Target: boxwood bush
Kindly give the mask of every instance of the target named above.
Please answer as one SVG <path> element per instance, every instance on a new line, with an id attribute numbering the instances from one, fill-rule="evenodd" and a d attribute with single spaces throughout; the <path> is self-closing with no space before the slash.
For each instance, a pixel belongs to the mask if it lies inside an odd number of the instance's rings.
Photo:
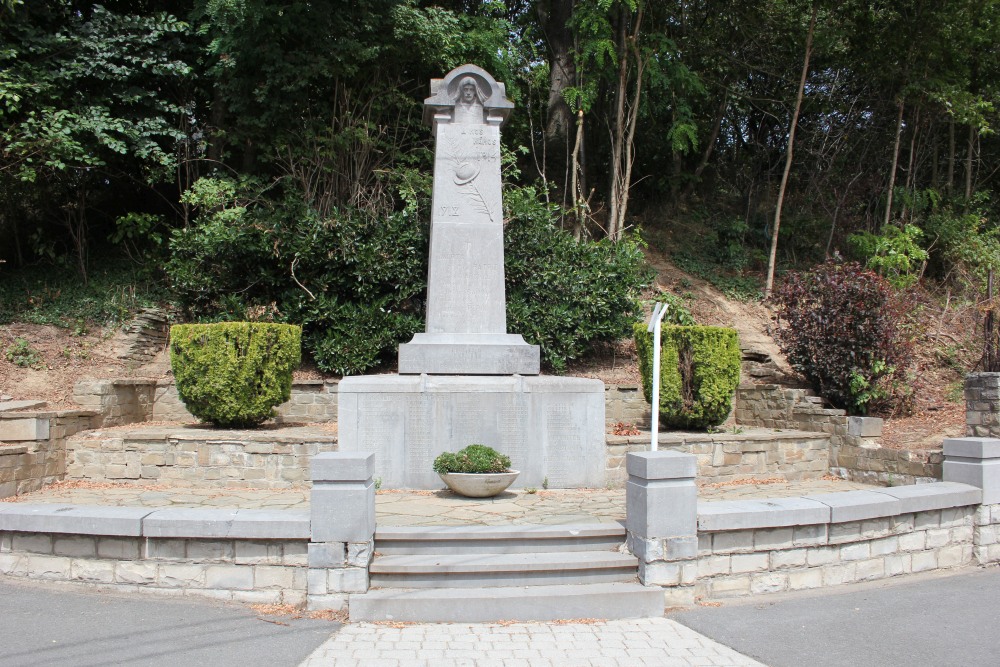
<path id="1" fill-rule="evenodd" d="M 664 326 L 661 331 L 660 418 L 667 426 L 690 429 L 708 429 L 725 421 L 731 409 L 733 395 L 739 383 L 741 355 L 736 331 L 728 328 L 705 326 Z M 644 392 L 647 402 L 652 402 L 652 374 L 653 334 L 647 331 L 646 323 L 635 323 L 634 334 Z"/>
<path id="2" fill-rule="evenodd" d="M 223 322 L 224 323 L 174 325 L 170 332 L 171 364 L 179 396 L 189 411 L 199 419 L 224 427 L 253 427 L 272 417 L 274 407 L 290 399 L 293 371 L 301 361 L 301 328 L 293 325 L 269 323 Z"/>
<path id="3" fill-rule="evenodd" d="M 441 474 L 456 473 L 466 473 L 479 474 L 508 472 L 511 462 L 509 457 L 499 453 L 491 447 L 479 444 L 472 444 L 456 453 L 444 452 L 436 458 L 433 464 L 434 471 Z"/>

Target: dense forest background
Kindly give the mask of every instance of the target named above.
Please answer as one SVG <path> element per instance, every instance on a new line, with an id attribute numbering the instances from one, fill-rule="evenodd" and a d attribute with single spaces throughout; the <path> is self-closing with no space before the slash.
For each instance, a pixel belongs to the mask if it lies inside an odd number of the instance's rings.
<path id="1" fill-rule="evenodd" d="M 636 313 L 635 296 L 650 280 L 638 250 L 642 243 L 667 252 L 677 265 L 748 299 L 770 289 L 771 274 L 845 255 L 867 264 L 902 289 L 929 280 L 956 294 L 973 294 L 1000 263 L 996 197 L 1000 144 L 995 132 L 1000 78 L 1000 2 L 989 0 L 869 2 L 577 0 L 315 0 L 308 2 L 217 0 L 103 2 L 3 0 L 0 9 L 0 278 L 15 275 L 28 298 L 7 296 L 0 317 L 12 318 L 23 302 L 44 301 L 58 271 L 71 272 L 80 285 L 98 284 L 113 267 L 127 267 L 163 287 L 190 318 L 270 318 L 304 323 L 307 348 L 324 369 L 351 373 L 375 365 L 397 343 L 421 328 L 432 148 L 420 111 L 430 80 L 465 62 L 479 64 L 504 83 L 517 108 L 504 132 L 510 318 L 558 369 L 593 342 L 621 336 Z"/>

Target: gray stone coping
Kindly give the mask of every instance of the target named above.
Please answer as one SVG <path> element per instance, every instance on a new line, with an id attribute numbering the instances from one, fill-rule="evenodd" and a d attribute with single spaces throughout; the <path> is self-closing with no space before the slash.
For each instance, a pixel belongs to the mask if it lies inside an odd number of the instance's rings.
<path id="1" fill-rule="evenodd" d="M 31 409 L 39 409 L 43 408 L 47 405 L 47 401 L 35 400 L 13 400 L 11 401 L 0 401 L 0 413 Z"/>
<path id="2" fill-rule="evenodd" d="M 0 412 L 0 420 L 8 419 L 12 420 L 21 419 L 47 419 L 65 417 L 93 417 L 101 414 L 97 411 L 78 409 L 67 410 L 28 410 L 16 412 Z"/>
<path id="3" fill-rule="evenodd" d="M 154 510 L 148 508 L 91 506 L 48 504 L 27 505 L 19 504 L 0 505 L 0 530 L 5 531 L 80 534 L 91 535 L 138 536 L 142 534 L 142 520 Z"/>
<path id="4" fill-rule="evenodd" d="M 714 433 L 694 432 L 667 432 L 658 434 L 658 443 L 665 445 L 678 445 L 707 442 L 729 443 L 734 442 L 756 442 L 761 441 L 768 442 L 778 440 L 800 440 L 804 439 L 815 440 L 830 438 L 829 434 L 811 431 L 787 430 L 776 431 L 771 429 L 757 428 L 748 428 L 739 433 L 725 432 Z M 644 430 L 639 436 L 619 436 L 608 433 L 606 440 L 608 444 L 643 444 L 648 445 L 650 441 L 650 434 L 648 430 Z"/>
<path id="5" fill-rule="evenodd" d="M 17 455 L 27 453 L 30 448 L 26 445 L 0 445 L 0 457 L 5 456 Z"/>
<path id="6" fill-rule="evenodd" d="M 862 490 L 825 494 L 817 494 L 800 498 L 779 498 L 758 500 L 698 502 L 698 529 L 705 531 L 741 530 L 855 521 L 956 507 L 979 505 L 982 500 L 982 490 L 969 485 L 952 482 L 931 483 L 872 490 Z"/>
<path id="7" fill-rule="evenodd" d="M 1000 458 L 1000 439 L 989 437 L 963 437 L 961 438 L 949 438 L 944 440 L 942 446 L 945 456 L 950 458 L 971 459 L 987 459 Z"/>
<path id="8" fill-rule="evenodd" d="M 144 426 L 135 423 L 120 431 L 117 427 L 109 429 L 99 429 L 87 432 L 86 437 L 90 439 L 119 437 L 128 441 L 151 441 L 168 440 L 245 443 L 253 442 L 299 444 L 300 443 L 337 443 L 337 435 L 318 426 L 281 426 L 277 428 L 251 429 L 220 429 L 198 424 L 163 426 Z"/>
<path id="9" fill-rule="evenodd" d="M 186 538 L 288 539 L 310 539 L 310 516 L 308 510 L 263 510 L 229 509 L 173 508 L 155 511 L 143 520 L 143 535 L 149 537 Z"/>
<path id="10" fill-rule="evenodd" d="M 180 538 L 281 539 L 310 539 L 310 520 L 308 510 L 267 510 L 176 508 L 162 509 L 134 507 L 112 507 L 87 505 L 35 504 L 0 504 L 0 531 L 5 531 L 93 535 Z"/>

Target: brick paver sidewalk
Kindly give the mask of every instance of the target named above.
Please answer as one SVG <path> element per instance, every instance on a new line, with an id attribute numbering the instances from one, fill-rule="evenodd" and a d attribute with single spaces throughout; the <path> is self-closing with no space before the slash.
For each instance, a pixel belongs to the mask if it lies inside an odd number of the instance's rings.
<path id="1" fill-rule="evenodd" d="M 404 624 L 394 625 L 363 623 L 346 625 L 311 654 L 299 667 L 641 667 L 685 667 L 695 665 L 764 667 L 759 663 L 665 617 L 648 619 L 559 623 L 478 624 Z"/>

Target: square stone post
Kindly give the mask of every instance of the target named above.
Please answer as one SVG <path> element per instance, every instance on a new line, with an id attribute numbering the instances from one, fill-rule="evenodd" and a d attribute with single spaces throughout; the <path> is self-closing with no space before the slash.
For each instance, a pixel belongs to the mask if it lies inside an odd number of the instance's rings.
<path id="1" fill-rule="evenodd" d="M 981 504 L 974 516 L 973 554 L 979 563 L 983 564 L 1000 561 L 1000 439 L 984 437 L 946 438 L 943 443 L 944 461 L 942 467 L 943 481 L 964 483 L 982 489 Z"/>
<path id="2" fill-rule="evenodd" d="M 349 593 L 366 593 L 369 583 L 368 566 L 373 554 L 376 521 L 375 516 L 374 455 L 350 452 L 332 452 L 315 455 L 309 464 L 313 485 L 310 499 L 311 511 L 311 536 L 308 548 L 308 569 L 307 596 L 309 609 L 327 609 L 340 610 L 346 608 Z"/>
<path id="3" fill-rule="evenodd" d="M 966 435 L 980 437 L 1000 437 L 1000 373 L 994 372 L 980 372 L 967 375 L 965 381 L 966 419 Z"/>
<path id="4" fill-rule="evenodd" d="M 626 523 L 628 548 L 639 560 L 639 579 L 644 585 L 670 587 L 666 598 L 673 603 L 690 603 L 693 599 L 693 588 L 697 575 L 697 490 L 695 484 L 697 459 L 694 455 L 671 451 L 629 453 L 626 458 L 627 481 L 626 488 Z"/>

